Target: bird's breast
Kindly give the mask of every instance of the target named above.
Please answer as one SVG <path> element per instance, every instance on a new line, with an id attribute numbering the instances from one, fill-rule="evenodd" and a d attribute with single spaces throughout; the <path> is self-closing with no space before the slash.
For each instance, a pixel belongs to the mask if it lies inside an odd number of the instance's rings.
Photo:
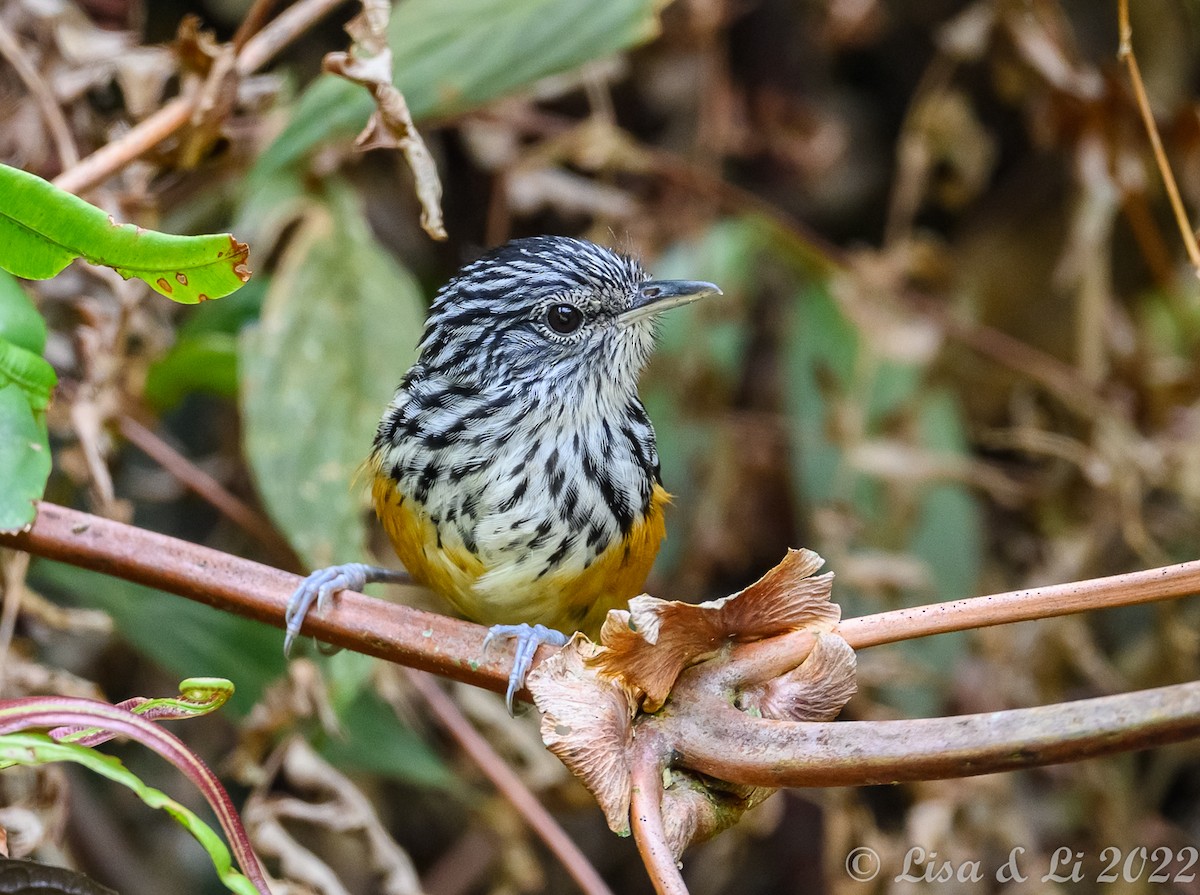
<path id="1" fill-rule="evenodd" d="M 527 427 L 485 450 L 468 443 L 429 448 L 419 438 L 397 439 L 374 455 L 373 502 L 397 554 L 414 578 L 440 594 L 464 616 L 482 623 L 542 623 L 567 631 L 597 627 L 605 612 L 639 593 L 665 533 L 663 509 L 669 497 L 658 481 L 652 429 L 647 438 L 631 426 L 600 425 L 594 434 L 574 431 L 551 423 Z"/>

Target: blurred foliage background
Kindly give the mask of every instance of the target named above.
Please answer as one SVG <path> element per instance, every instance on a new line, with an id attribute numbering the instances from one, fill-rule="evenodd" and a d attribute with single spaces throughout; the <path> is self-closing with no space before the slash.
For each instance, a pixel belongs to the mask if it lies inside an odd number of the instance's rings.
<path id="1" fill-rule="evenodd" d="M 660 597 L 702 600 L 740 589 L 800 544 L 826 556 L 845 615 L 1121 572 L 1195 558 L 1200 527 L 1200 289 L 1181 249 L 1117 51 L 1116 3 L 1085 0 L 402 0 L 389 26 L 398 82 L 438 163 L 449 240 L 435 243 L 420 230 L 411 176 L 398 153 L 353 148 L 372 105 L 364 89 L 319 72 L 322 54 L 347 47 L 348 2 L 302 36 L 269 70 L 227 86 L 207 115 L 87 195 L 119 218 L 178 233 L 231 230 L 251 247 L 252 282 L 227 300 L 179 308 L 135 284 L 80 267 L 28 289 L 51 327 L 45 353 L 62 379 L 50 416 L 55 465 L 47 498 L 295 570 L 389 554 L 353 481 L 381 411 L 412 357 L 427 300 L 461 263 L 510 236 L 577 234 L 638 254 L 656 275 L 715 280 L 727 296 L 667 315 L 659 353 L 642 381 L 673 502 L 667 543 L 647 589 Z M 34 561 L 24 589 L 10 557 L 3 641 L 2 695 L 53 692 L 123 697 L 172 691 L 184 675 L 226 675 L 239 687 L 229 711 L 180 732 L 230 780 L 256 834 L 295 860 L 320 857 L 347 892 L 411 892 L 411 864 L 429 895 L 574 891 L 565 875 L 453 745 L 432 730 L 394 670 L 349 654 L 283 662 L 280 632 L 160 593 L 54 563 Z M 1197 882 L 1096 884 L 1104 846 L 1178 849 L 1200 841 L 1200 763 L 1194 745 L 1037 771 L 905 786 L 784 793 L 685 860 L 693 893 L 962 891 L 962 885 L 894 882 L 910 846 L 995 868 L 1019 845 L 1031 880 L 979 891 L 1059 891 L 1039 881 L 1060 846 L 1086 854 L 1087 878 L 1070 891 L 1200 891 Z M 81 155 L 118 138 L 177 92 L 197 89 L 250 9 L 250 0 L 3 0 L 0 4 L 0 160 L 51 178 L 70 163 L 12 59 L 19 58 L 48 86 Z M 1196 679 L 1200 657 L 1195 600 L 992 629 L 864 651 L 850 718 L 896 718 L 1005 709 Z M 215 881 L 187 837 L 97 781 L 51 768 L 0 776 L 0 819 L 17 851 L 76 865 L 125 894 L 212 891 Z M 1187 205 L 1200 204 L 1200 8 L 1194 0 L 1142 0 L 1133 6 L 1134 46 Z M 459 700 L 621 894 L 650 891 L 633 843 L 611 836 L 591 800 L 541 748 L 532 717 L 510 721 L 492 695 L 455 688 Z M 206 476 L 255 509 L 235 520 L 179 479 Z M 859 844 L 878 850 L 886 872 L 870 885 L 849 880 L 842 861 Z M 131 750 L 122 756 L 150 782 L 182 795 L 157 763 Z"/>

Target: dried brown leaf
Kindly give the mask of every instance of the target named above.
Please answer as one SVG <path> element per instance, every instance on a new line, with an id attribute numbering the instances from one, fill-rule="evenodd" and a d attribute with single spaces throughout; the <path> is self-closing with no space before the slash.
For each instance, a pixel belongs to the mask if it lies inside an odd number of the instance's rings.
<path id="1" fill-rule="evenodd" d="M 843 638 L 836 634 L 820 634 L 812 651 L 802 664 L 783 676 L 744 691 L 738 698 L 738 708 L 759 712 L 763 718 L 792 721 L 832 721 L 857 690 L 855 677 L 856 659 L 855 652 Z"/>
<path id="2" fill-rule="evenodd" d="M 413 174 L 415 192 L 421 207 L 421 226 L 432 239 L 443 240 L 447 238 L 441 207 L 442 188 L 434 160 L 415 126 L 405 98 L 392 82 L 393 58 L 384 36 L 390 7 L 386 3 L 364 2 L 364 10 L 349 23 L 346 29 L 355 42 L 350 51 L 327 54 L 322 62 L 324 70 L 363 86 L 369 91 L 377 107 L 354 144 L 360 149 L 397 148 L 401 150 Z"/>
<path id="3" fill-rule="evenodd" d="M 322 892 L 346 891 L 332 865 L 300 843 L 284 826 L 284 821 L 292 820 L 324 828 L 336 834 L 357 836 L 362 846 L 359 851 L 375 880 L 375 891 L 389 895 L 421 895 L 420 881 L 410 857 L 388 833 L 370 801 L 354 783 L 322 758 L 301 738 L 291 738 L 282 747 L 282 756 L 278 761 L 280 776 L 295 795 L 268 794 L 259 790 L 247 803 L 244 813 L 254 844 L 260 852 L 278 859 L 286 877 L 303 882 Z"/>
<path id="4" fill-rule="evenodd" d="M 180 22 L 174 43 L 174 50 L 184 71 L 197 74 L 203 77 L 208 75 L 214 63 L 223 53 L 222 47 L 210 30 L 203 30 L 201 20 L 197 16 L 189 14 L 184 16 Z"/>
<path id="5" fill-rule="evenodd" d="M 828 630 L 840 620 L 840 608 L 829 600 L 833 573 L 810 577 L 825 561 L 812 550 L 790 550 L 782 562 L 753 584 L 736 594 L 700 605 L 664 601 L 645 595 L 632 599 L 628 611 L 611 611 L 601 630 L 603 648 L 591 662 L 603 674 L 620 682 L 628 691 L 645 693 L 643 709 L 651 713 L 661 706 L 682 669 L 711 654 L 726 642 L 749 642 L 805 628 Z"/>
<path id="6" fill-rule="evenodd" d="M 599 647 L 578 634 L 561 650 L 530 672 L 527 684 L 537 707 L 543 714 L 541 725 L 543 742 L 583 783 L 597 800 L 611 829 L 620 835 L 629 834 L 631 724 L 637 706 L 618 685 L 597 675 L 587 666 Z"/>

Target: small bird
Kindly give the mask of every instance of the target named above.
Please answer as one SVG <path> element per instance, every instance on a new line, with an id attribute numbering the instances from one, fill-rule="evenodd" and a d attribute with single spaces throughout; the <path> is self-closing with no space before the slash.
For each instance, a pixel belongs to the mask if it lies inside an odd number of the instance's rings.
<path id="1" fill-rule="evenodd" d="M 419 357 L 400 384 L 379 425 L 368 462 L 375 510 L 411 580 L 431 588 L 463 617 L 492 626 L 487 638 L 514 637 L 517 653 L 506 696 L 510 710 L 540 643 L 562 645 L 575 630 L 594 637 L 609 609 L 625 606 L 642 588 L 665 534 L 664 507 L 670 498 L 662 484 L 654 430 L 637 392 L 638 378 L 653 349 L 659 313 L 722 291 L 710 282 L 651 280 L 637 261 L 591 242 L 567 237 L 541 236 L 510 241 L 464 267 L 434 298 L 419 346 Z M 314 571 L 288 600 L 286 652 L 314 601 L 320 611 L 339 589 L 360 590 L 368 582 L 408 580 L 402 572 L 355 563 Z"/>

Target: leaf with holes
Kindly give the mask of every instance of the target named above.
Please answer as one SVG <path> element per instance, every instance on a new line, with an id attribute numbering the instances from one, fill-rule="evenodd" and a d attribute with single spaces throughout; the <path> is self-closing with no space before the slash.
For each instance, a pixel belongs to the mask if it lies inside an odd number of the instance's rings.
<path id="1" fill-rule="evenodd" d="M 249 279 L 248 248 L 228 234 L 185 236 L 158 233 L 129 224 L 119 224 L 102 210 L 36 176 L 9 166 L 0 165 L 0 269 L 26 279 L 47 279 L 58 274 L 77 257 L 94 264 L 111 267 L 127 279 L 135 277 L 144 281 L 154 290 L 178 302 L 189 304 L 222 297 L 239 289 Z"/>

